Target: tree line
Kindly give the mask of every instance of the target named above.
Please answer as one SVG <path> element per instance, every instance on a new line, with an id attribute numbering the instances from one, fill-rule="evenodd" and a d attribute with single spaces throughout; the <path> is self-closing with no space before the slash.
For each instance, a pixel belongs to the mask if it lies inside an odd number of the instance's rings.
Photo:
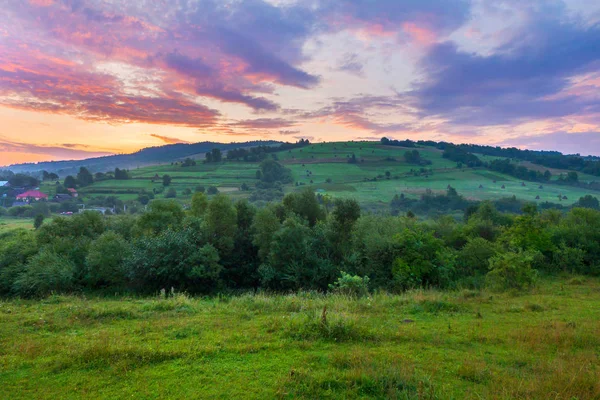
<path id="1" fill-rule="evenodd" d="M 148 294 L 171 288 L 196 294 L 210 294 L 235 290 L 254 290 L 289 291 L 305 289 L 326 291 L 345 273 L 369 282 L 370 288 L 397 291 L 420 287 L 458 288 L 463 287 L 477 288 L 488 285 L 499 290 L 526 288 L 534 284 L 540 274 L 574 273 L 596 275 L 600 274 L 600 211 L 588 208 L 574 208 L 565 213 L 555 209 L 539 210 L 535 204 L 525 204 L 520 215 L 499 212 L 492 203 L 485 202 L 469 207 L 461 221 L 449 216 L 441 216 L 433 220 L 420 221 L 411 214 L 397 216 L 364 214 L 355 200 L 338 198 L 325 208 L 311 190 L 306 189 L 285 195 L 282 201 L 258 208 L 243 200 L 235 202 L 225 195 L 217 194 L 211 199 L 199 192 L 194 195 L 189 209 L 185 210 L 176 202 L 164 199 L 151 201 L 143 214 L 106 217 L 93 212 L 48 220 L 35 230 L 14 230 L 0 234 L 0 294 L 4 296 L 42 296 L 55 292 L 103 291 L 108 293 L 129 292 Z"/>

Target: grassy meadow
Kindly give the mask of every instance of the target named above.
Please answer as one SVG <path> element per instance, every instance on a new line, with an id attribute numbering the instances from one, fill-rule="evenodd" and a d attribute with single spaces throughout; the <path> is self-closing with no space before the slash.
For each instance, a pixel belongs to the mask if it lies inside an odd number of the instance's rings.
<path id="1" fill-rule="evenodd" d="M 492 200 L 515 195 L 519 200 L 559 202 L 558 195 L 568 197 L 559 201 L 568 206 L 587 194 L 597 195 L 594 191 L 568 186 L 546 183 L 542 190 L 535 182 L 527 182 L 524 187 L 521 180 L 484 169 L 456 169 L 456 163 L 443 158 L 441 150 L 431 147 L 418 147 L 421 157 L 433 163 L 427 167 L 427 172 L 415 175 L 411 172 L 421 167 L 405 163 L 403 156 L 408 148 L 384 146 L 377 142 L 336 142 L 313 144 L 302 148 L 276 153 L 280 162 L 292 170 L 295 182 L 311 187 L 320 192 L 343 198 L 356 198 L 364 207 L 385 208 L 397 193 L 416 198 L 427 190 L 444 192 L 450 184 L 462 195 L 472 200 Z M 176 189 L 179 201 L 189 203 L 192 195 L 184 195 L 183 191 L 188 188 L 193 192 L 197 186 L 213 186 L 235 198 L 247 198 L 251 193 L 239 191 L 244 182 L 252 189 L 257 182 L 255 174 L 259 163 L 231 161 L 224 161 L 216 164 L 199 164 L 193 167 L 182 167 L 178 165 L 160 165 L 130 170 L 132 179 L 124 181 L 111 180 L 98 182 L 79 190 L 85 196 L 112 195 L 124 200 L 134 200 L 142 190 L 149 191 L 162 188 L 161 176 L 169 174 L 173 179 L 170 187 Z M 284 192 L 288 193 L 300 189 L 294 183 L 284 186 Z M 346 161 L 354 154 L 360 162 L 356 164 L 350 164 Z M 593 176 L 581 175 L 581 181 L 595 180 Z M 554 178 L 567 171 L 553 170 Z M 479 155 L 482 160 L 491 161 L 494 157 Z M 387 171 L 390 175 L 390 180 L 385 177 Z"/>
<path id="2" fill-rule="evenodd" d="M 149 399 L 218 398 L 321 398 L 344 399 L 366 398 L 395 399 L 600 399 L 600 280 L 592 278 L 563 278 L 543 281 L 529 293 L 502 294 L 473 291 L 444 292 L 420 290 L 398 295 L 379 293 L 361 299 L 313 293 L 286 295 L 247 294 L 235 297 L 191 298 L 183 294 L 151 298 L 98 298 L 55 296 L 42 300 L 13 300 L 0 302 L 0 385 L 4 399 L 132 398 Z"/>
<path id="3" fill-rule="evenodd" d="M 25 229 L 33 229 L 33 219 L 29 219 L 4 217 L 0 217 L 0 234 L 8 231 L 22 228 Z"/>

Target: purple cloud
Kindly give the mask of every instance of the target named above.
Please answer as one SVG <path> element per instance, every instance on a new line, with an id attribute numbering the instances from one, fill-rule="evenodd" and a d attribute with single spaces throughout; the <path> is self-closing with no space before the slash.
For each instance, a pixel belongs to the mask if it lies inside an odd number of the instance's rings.
<path id="1" fill-rule="evenodd" d="M 420 64 L 426 79 L 414 85 L 414 90 L 408 93 L 406 99 L 421 111 L 423 116 L 439 116 L 459 125 L 490 125 L 516 123 L 525 120 L 561 117 L 582 113 L 600 112 L 599 98 L 591 99 L 563 92 L 571 86 L 573 77 L 598 70 L 600 53 L 597 49 L 600 38 L 600 24 L 588 26 L 578 19 L 564 21 L 554 14 L 535 14 L 523 32 L 488 55 L 473 54 L 461 50 L 452 42 L 441 43 L 432 47 Z"/>

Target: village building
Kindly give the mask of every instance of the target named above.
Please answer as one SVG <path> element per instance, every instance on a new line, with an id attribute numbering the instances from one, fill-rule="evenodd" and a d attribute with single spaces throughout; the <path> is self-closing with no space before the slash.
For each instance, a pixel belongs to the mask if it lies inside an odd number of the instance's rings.
<path id="1" fill-rule="evenodd" d="M 67 189 L 72 197 L 78 197 L 78 193 L 76 189 L 72 188 L 69 188 Z"/>
<path id="2" fill-rule="evenodd" d="M 48 195 L 37 190 L 30 190 L 22 193 L 16 196 L 17 200 L 29 202 L 32 201 L 48 200 Z"/>

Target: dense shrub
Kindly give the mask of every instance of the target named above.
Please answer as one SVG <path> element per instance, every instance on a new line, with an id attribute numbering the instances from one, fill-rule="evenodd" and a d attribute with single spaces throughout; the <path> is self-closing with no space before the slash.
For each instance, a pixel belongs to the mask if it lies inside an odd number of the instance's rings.
<path id="1" fill-rule="evenodd" d="M 523 252 L 518 253 L 508 252 L 495 257 L 490 260 L 490 270 L 487 275 L 487 283 L 492 289 L 502 291 L 502 290 L 515 289 L 519 290 L 531 287 L 535 284 L 538 275 L 536 270 L 531 267 L 534 260 L 535 254 L 530 252 L 527 253 Z"/>
<path id="2" fill-rule="evenodd" d="M 341 276 L 334 283 L 329 285 L 332 292 L 346 295 L 360 297 L 368 295 L 369 291 L 369 278 L 367 277 L 353 276 L 342 271 L 341 272 Z"/>
<path id="3" fill-rule="evenodd" d="M 124 263 L 130 253 L 130 244 L 119 234 L 113 231 L 109 231 L 104 233 L 93 242 L 91 244 L 86 258 L 87 272 L 86 278 L 90 285 L 97 287 L 100 286 L 113 286 L 117 287 L 122 286 L 126 283 L 126 271 Z"/>
<path id="4" fill-rule="evenodd" d="M 24 297 L 41 296 L 49 294 L 52 292 L 64 292 L 72 290 L 75 285 L 75 264 L 65 256 L 60 255 L 49 248 L 43 248 L 37 255 L 33 256 L 27 264 L 22 272 L 17 276 L 13 286 L 14 293 Z"/>

